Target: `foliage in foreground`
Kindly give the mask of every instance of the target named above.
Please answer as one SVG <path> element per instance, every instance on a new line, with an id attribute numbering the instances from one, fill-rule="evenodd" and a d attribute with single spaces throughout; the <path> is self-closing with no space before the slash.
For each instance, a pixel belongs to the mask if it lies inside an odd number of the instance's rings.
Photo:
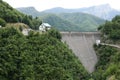
<path id="1" fill-rule="evenodd" d="M 108 46 L 102 45 L 97 46 L 95 45 L 94 47 L 97 54 L 99 60 L 96 66 L 96 69 L 94 73 L 93 71 L 92 78 L 94 80 L 120 80 L 120 50 L 116 48 Z M 106 21 L 106 23 L 102 25 L 98 28 L 101 31 L 102 35 L 103 41 L 108 43 L 109 41 L 109 44 L 118 43 L 120 40 L 120 16 L 117 16 L 113 18 L 112 21 Z"/>
<path id="2" fill-rule="evenodd" d="M 94 79 L 95 80 L 120 80 L 120 50 L 118 50 L 115 48 L 107 46 L 103 46 L 101 45 L 99 46 L 95 46 L 95 49 L 98 56 L 99 60 L 96 66 L 96 70 L 93 74 L 92 76 Z"/>
<path id="3" fill-rule="evenodd" d="M 31 32 L 32 33 L 28 36 L 23 36 L 20 32 L 13 28 L 6 28 L 2 29 L 1 27 L 0 32 L 0 79 L 5 80 L 88 80 L 87 78 L 88 74 L 83 67 L 79 61 L 72 52 L 73 51 L 69 50 L 67 46 L 58 39 L 47 34 L 40 34 L 38 33 L 34 34 Z"/>

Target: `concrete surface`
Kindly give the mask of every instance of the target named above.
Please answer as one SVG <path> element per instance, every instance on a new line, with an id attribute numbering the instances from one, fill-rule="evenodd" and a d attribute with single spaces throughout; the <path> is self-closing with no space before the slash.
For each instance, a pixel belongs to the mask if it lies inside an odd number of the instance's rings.
<path id="1" fill-rule="evenodd" d="M 94 68 L 98 60 L 95 52 L 93 48 L 93 44 L 97 41 L 96 40 L 100 39 L 100 33 L 96 32 L 61 32 L 62 36 L 62 41 L 67 43 L 70 49 L 72 49 L 75 54 L 80 60 L 83 65 L 88 72 L 91 73 L 94 71 Z"/>

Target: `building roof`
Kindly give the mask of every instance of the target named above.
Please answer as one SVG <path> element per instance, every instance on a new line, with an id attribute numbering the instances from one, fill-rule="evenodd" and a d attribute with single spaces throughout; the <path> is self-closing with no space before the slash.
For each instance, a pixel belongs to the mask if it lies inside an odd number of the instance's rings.
<path id="1" fill-rule="evenodd" d="M 47 27 L 51 27 L 51 25 L 47 23 L 43 23 L 41 24 Z"/>

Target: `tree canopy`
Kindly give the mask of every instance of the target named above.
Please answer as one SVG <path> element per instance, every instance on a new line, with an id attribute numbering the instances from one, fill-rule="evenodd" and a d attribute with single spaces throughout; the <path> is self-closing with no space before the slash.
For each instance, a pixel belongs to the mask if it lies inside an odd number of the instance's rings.
<path id="1" fill-rule="evenodd" d="M 29 25 L 30 28 L 34 29 L 38 29 L 38 28 L 42 22 L 41 21 L 41 20 L 36 17 L 36 18 L 31 17 L 33 16 L 23 14 L 18 11 L 10 6 L 10 5 L 5 2 L 4 2 L 1 0 L 0 5 L 0 25 L 1 25 L 5 26 L 5 22 L 10 23 L 24 23 L 28 25 Z M 1 23 L 2 20 L 2 23 L 4 19 L 4 24 Z"/>
<path id="2" fill-rule="evenodd" d="M 67 45 L 63 43 L 59 40 L 59 37 L 55 38 L 53 34 L 52 35 L 48 33 L 43 34 L 35 33 L 37 34 L 32 34 L 32 33 L 27 36 L 24 36 L 21 32 L 14 28 L 1 28 L 0 31 L 0 72 L 0 79 L 5 80 L 87 80 L 87 76 L 89 76 L 87 72 L 79 61 L 77 57 L 74 55 L 70 49 L 68 49 Z M 56 31 L 55 32 L 56 34 Z"/>
<path id="3" fill-rule="evenodd" d="M 103 36 L 105 36 L 104 39 L 106 36 L 106 39 L 115 40 L 113 41 L 118 40 L 120 40 L 120 16 L 117 16 L 113 18 L 112 21 L 106 21 L 106 23 L 100 26 L 98 29 L 102 32 Z"/>
<path id="4" fill-rule="evenodd" d="M 94 46 L 96 52 L 99 60 L 96 66 L 96 71 L 92 74 L 93 76 L 92 78 L 95 80 L 120 80 L 120 50 L 116 48 L 108 46 L 98 45 L 100 46 Z M 113 18 L 112 21 L 106 21 L 106 23 L 102 25 L 98 28 L 101 31 L 102 35 L 103 41 L 108 43 L 109 41 L 109 44 L 113 44 L 113 42 L 117 44 L 118 45 L 120 44 L 118 44 L 120 41 L 120 16 L 117 16 Z"/>

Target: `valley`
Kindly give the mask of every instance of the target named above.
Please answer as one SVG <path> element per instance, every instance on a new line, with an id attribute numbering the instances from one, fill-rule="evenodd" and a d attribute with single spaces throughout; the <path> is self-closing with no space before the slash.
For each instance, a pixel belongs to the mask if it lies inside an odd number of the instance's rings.
<path id="1" fill-rule="evenodd" d="M 119 11 L 115 9 L 111 8 L 110 4 L 105 4 L 96 6 L 74 9 L 68 9 L 59 7 L 53 8 L 48 9 L 41 12 L 37 11 L 34 7 L 26 7 L 18 8 L 14 8 L 7 3 L 6 0 L 0 0 L 0 80 L 120 80 L 120 50 L 118 45 L 120 44 L 120 18 Z M 42 8 L 41 1 L 36 1 L 40 8 Z M 28 0 L 15 0 L 17 5 L 17 1 L 21 1 L 23 2 Z M 35 1 L 31 2 L 29 1 L 27 2 L 33 4 Z M 97 39 L 98 44 L 95 43 Z M 13 4 L 13 0 L 8 0 L 11 1 Z M 25 6 L 28 4 L 25 2 Z"/>

